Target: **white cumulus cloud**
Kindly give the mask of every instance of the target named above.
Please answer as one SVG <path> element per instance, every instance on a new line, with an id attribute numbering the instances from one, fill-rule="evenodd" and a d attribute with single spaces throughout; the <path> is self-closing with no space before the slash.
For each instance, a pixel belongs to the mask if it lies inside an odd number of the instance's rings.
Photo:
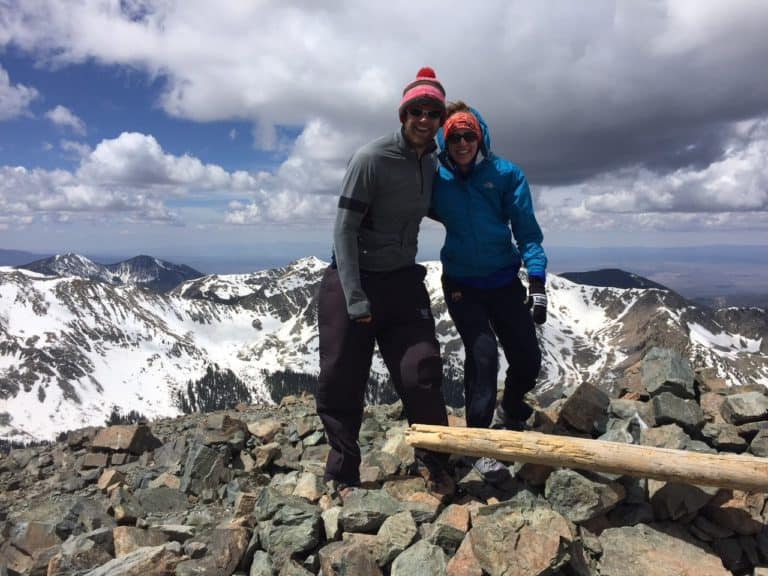
<path id="1" fill-rule="evenodd" d="M 130 221 L 178 221 L 181 217 L 177 210 L 169 208 L 169 201 L 179 204 L 199 202 L 204 191 L 208 203 L 221 205 L 220 220 L 224 218 L 226 207 L 233 197 L 240 197 L 257 189 L 266 176 L 260 173 L 252 174 L 244 171 L 228 172 L 218 165 L 206 164 L 189 155 L 177 156 L 166 153 L 153 136 L 137 133 L 123 133 L 116 138 L 103 140 L 92 150 L 85 144 L 62 140 L 61 149 L 77 153 L 82 158 L 76 171 L 29 169 L 19 166 L 4 166 L 0 168 L 0 204 L 9 214 L 44 219 L 51 216 L 71 219 L 73 212 L 82 216 L 93 213 L 120 216 Z"/>
<path id="2" fill-rule="evenodd" d="M 39 96 L 37 89 L 18 84 L 12 85 L 10 79 L 8 72 L 0 65 L 0 121 L 11 119 L 23 115 L 29 114 L 29 104 Z"/>
<path id="3" fill-rule="evenodd" d="M 85 135 L 86 131 L 85 123 L 76 115 L 66 107 L 58 104 L 56 107 L 47 111 L 45 115 L 49 120 L 58 126 L 69 128 L 78 135 Z"/>
<path id="4" fill-rule="evenodd" d="M 96 144 L 68 177 L 89 190 L 102 190 L 113 206 L 130 206 L 129 198 L 155 202 L 155 215 L 172 202 L 180 218 L 186 202 L 199 201 L 205 191 L 218 216 L 233 224 L 329 220 L 347 160 L 356 147 L 398 126 L 396 112 L 403 87 L 423 64 L 434 66 L 451 99 L 461 98 L 480 109 L 490 126 L 494 151 L 522 166 L 533 185 L 539 219 L 546 230 L 599 229 L 644 231 L 703 225 L 725 232 L 764 226 L 768 208 L 765 160 L 768 155 L 768 75 L 761 73 L 768 53 L 768 5 L 762 0 L 734 0 L 728 3 L 693 0 L 558 2 L 487 0 L 481 10 L 457 0 L 422 2 L 417 10 L 429 18 L 411 18 L 413 3 L 397 0 L 384 3 L 206 0 L 38 1 L 6 0 L 0 26 L 0 46 L 10 45 L 34 57 L 41 66 L 67 67 L 86 62 L 143 73 L 161 86 L 157 103 L 170 116 L 198 122 L 250 122 L 256 147 L 285 154 L 285 160 L 271 172 L 229 171 L 200 157 L 169 155 L 151 135 L 128 132 Z M 36 94 L 32 88 L 13 86 L 0 68 L 0 103 L 0 116 L 23 114 Z M 59 183 L 44 188 L 66 205 L 96 205 L 97 200 L 83 191 L 64 194 Z M 34 191 L 40 186 L 29 171 L 25 177 Z M 298 139 L 284 140 L 285 128 Z"/>

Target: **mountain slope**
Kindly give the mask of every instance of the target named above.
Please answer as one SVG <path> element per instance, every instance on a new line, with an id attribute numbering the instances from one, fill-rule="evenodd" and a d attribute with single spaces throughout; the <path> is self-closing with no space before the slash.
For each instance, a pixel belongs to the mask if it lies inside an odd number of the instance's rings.
<path id="1" fill-rule="evenodd" d="M 65 253 L 34 261 L 27 264 L 16 266 L 20 269 L 24 269 L 50 276 L 76 277 L 111 283 L 111 275 L 107 267 L 96 263 L 86 257 L 80 255 L 75 253 Z"/>
<path id="2" fill-rule="evenodd" d="M 0 268 L 0 437 L 36 439 L 51 438 L 59 431 L 104 422 L 115 405 L 124 413 L 134 409 L 150 418 L 179 413 L 177 397 L 189 381 L 201 378 L 212 363 L 231 372 L 249 387 L 254 400 L 272 401 L 266 382 L 268 374 L 284 371 L 317 375 L 318 365 L 315 294 L 326 263 L 311 257 L 282 268 L 241 275 L 211 275 L 188 281 L 166 294 L 153 293 L 133 285 L 115 285 L 78 278 L 42 276 L 29 271 Z M 663 345 L 680 351 L 696 366 L 710 366 L 729 383 L 768 385 L 768 321 L 765 311 L 753 309 L 721 313 L 698 307 L 672 292 L 649 289 L 601 288 L 576 284 L 552 274 L 547 282 L 550 307 L 548 322 L 538 330 L 545 358 L 537 394 L 555 399 L 585 381 L 610 384 L 651 345 Z M 427 263 L 427 279 L 446 367 L 459 375 L 463 361 L 463 351 L 441 296 L 439 263 Z M 382 381 L 388 377 L 378 353 L 373 364 L 373 376 Z"/>
<path id="3" fill-rule="evenodd" d="M 141 255 L 128 260 L 105 266 L 112 275 L 112 283 L 133 284 L 140 284 L 147 288 L 156 292 L 165 292 L 174 288 L 185 281 L 201 277 L 204 274 L 186 265 L 178 265 L 149 256 Z"/>
<path id="4" fill-rule="evenodd" d="M 600 269 L 600 270 L 581 272 L 567 272 L 559 274 L 560 277 L 567 279 L 575 283 L 601 287 L 626 288 L 653 288 L 661 290 L 669 290 L 668 288 L 644 277 L 618 269 Z"/>
<path id="5" fill-rule="evenodd" d="M 149 256 L 142 255 L 123 261 L 107 265 L 99 264 L 81 255 L 73 253 L 66 253 L 34 261 L 17 267 L 51 276 L 76 277 L 115 285 L 124 284 L 136 284 L 158 293 L 167 292 L 185 281 L 201 277 L 202 273 L 186 265 L 178 265 Z"/>

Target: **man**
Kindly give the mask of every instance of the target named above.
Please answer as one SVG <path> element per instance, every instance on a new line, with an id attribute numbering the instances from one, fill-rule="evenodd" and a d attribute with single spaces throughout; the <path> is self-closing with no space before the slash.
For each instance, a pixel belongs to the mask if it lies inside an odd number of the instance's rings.
<path id="1" fill-rule="evenodd" d="M 401 129 L 361 147 L 350 160 L 343 183 L 334 230 L 334 257 L 321 282 L 318 298 L 320 373 L 316 399 L 318 413 L 323 423 L 331 449 L 326 463 L 325 480 L 333 482 L 338 490 L 360 484 L 359 468 L 361 459 L 358 437 L 363 415 L 364 395 L 376 342 L 402 402 L 409 422 L 447 425 L 447 413 L 441 389 L 442 365 L 428 294 L 424 285 L 425 269 L 415 263 L 419 225 L 428 211 L 437 162 L 434 138 L 445 117 L 445 91 L 431 68 L 420 69 L 415 80 L 405 87 L 399 110 Z M 453 485 L 444 468 L 447 456 L 417 450 L 418 471 L 427 479 L 429 488 L 442 493 L 452 492 Z"/>

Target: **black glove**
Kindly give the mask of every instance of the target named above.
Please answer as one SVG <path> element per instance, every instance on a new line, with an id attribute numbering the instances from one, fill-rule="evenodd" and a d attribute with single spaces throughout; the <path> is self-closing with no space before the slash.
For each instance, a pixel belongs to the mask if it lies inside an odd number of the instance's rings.
<path id="1" fill-rule="evenodd" d="M 546 323 L 547 313 L 547 297 L 545 293 L 545 288 L 544 281 L 538 277 L 529 277 L 529 293 L 526 302 L 527 306 L 532 310 L 532 315 L 535 323 L 542 324 Z"/>

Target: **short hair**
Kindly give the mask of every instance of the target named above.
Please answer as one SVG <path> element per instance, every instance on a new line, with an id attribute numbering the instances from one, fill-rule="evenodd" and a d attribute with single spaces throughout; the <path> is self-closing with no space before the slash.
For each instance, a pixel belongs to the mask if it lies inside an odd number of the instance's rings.
<path id="1" fill-rule="evenodd" d="M 471 108 L 463 101 L 459 100 L 447 103 L 446 108 L 446 113 L 448 117 L 458 112 L 472 112 Z"/>

